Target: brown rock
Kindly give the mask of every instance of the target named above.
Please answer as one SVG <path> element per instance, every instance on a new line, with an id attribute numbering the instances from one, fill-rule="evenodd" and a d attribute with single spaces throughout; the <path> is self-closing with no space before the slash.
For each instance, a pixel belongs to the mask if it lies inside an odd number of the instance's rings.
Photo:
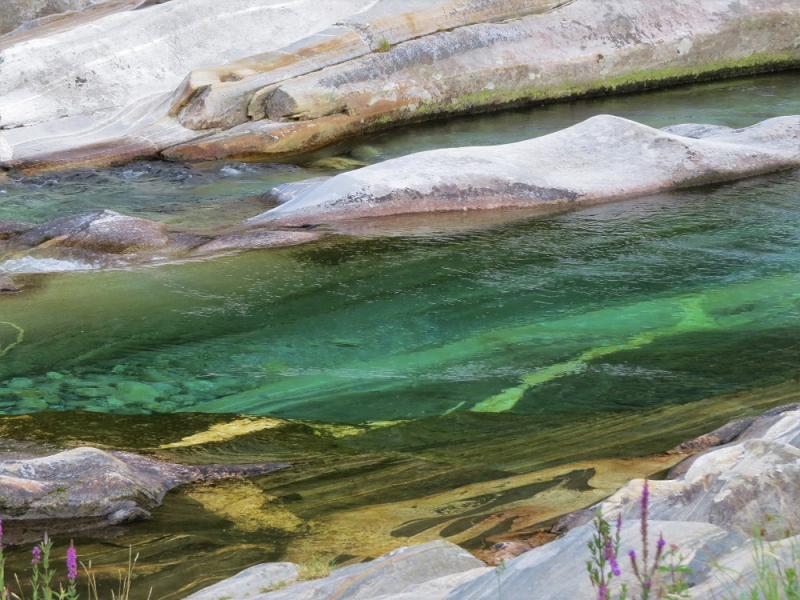
<path id="1" fill-rule="evenodd" d="M 0 273 L 0 293 L 11 293 L 18 292 L 19 288 L 9 276 L 4 274 Z"/>
<path id="2" fill-rule="evenodd" d="M 94 251 L 118 254 L 161 248 L 169 244 L 169 236 L 164 224 L 133 217 L 124 216 L 112 211 L 98 210 L 77 215 L 65 217 L 37 226 L 14 238 L 11 243 L 15 247 L 40 247 L 59 246 L 80 248 Z"/>
<path id="3" fill-rule="evenodd" d="M 242 250 L 288 246 L 298 245 L 317 240 L 320 236 L 314 233 L 302 231 L 259 231 L 245 234 L 222 236 L 196 248 L 195 252 L 204 254 L 234 250 Z"/>
<path id="4" fill-rule="evenodd" d="M 0 240 L 4 240 L 20 234 L 34 227 L 34 224 L 4 220 L 0 220 Z"/>

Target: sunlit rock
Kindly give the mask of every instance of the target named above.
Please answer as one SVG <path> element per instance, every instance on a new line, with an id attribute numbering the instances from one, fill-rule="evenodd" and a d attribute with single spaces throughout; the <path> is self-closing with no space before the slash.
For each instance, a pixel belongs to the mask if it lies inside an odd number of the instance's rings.
<path id="1" fill-rule="evenodd" d="M 230 0 L 223 11 L 213 0 L 172 0 L 166 4 L 111 14 L 49 35 L 33 36 L 0 48 L 0 165 L 25 171 L 114 164 L 160 154 L 174 160 L 292 156 L 353 135 L 422 120 L 596 94 L 617 93 L 693 81 L 793 67 L 800 64 L 800 6 L 786 0 L 656 0 L 511 0 L 489 3 L 472 0 L 442 0 L 410 3 L 397 0 L 334 0 L 320 4 L 305 0 L 286 5 Z"/>
<path id="2" fill-rule="evenodd" d="M 349 219 L 410 213 L 512 207 L 564 208 L 658 192 L 676 188 L 728 180 L 800 166 L 800 116 L 774 118 L 742 130 L 714 129 L 701 139 L 685 137 L 612 116 L 597 116 L 567 129 L 532 140 L 500 146 L 445 149 L 414 154 L 342 174 L 300 191 L 292 188 L 293 199 L 247 222 L 251 224 L 301 225 Z"/>
<path id="3" fill-rule="evenodd" d="M 277 62 L 271 72 L 224 85 L 208 81 L 202 98 L 188 102 L 181 119 L 190 127 L 208 127 L 214 124 L 230 127 L 226 131 L 165 150 L 165 156 L 175 159 L 207 159 L 234 156 L 281 156 L 317 148 L 347 136 L 406 123 L 457 114 L 465 114 L 530 103 L 651 88 L 681 82 L 778 69 L 800 64 L 797 30 L 800 25 L 800 5 L 782 0 L 760 0 L 744 3 L 733 0 L 657 0 L 577 0 L 542 14 L 532 14 L 498 23 L 488 21 L 423 35 L 338 64 L 322 61 L 320 69 L 285 74 Z M 231 96 L 238 87 L 252 93 L 247 113 L 252 122 L 220 121 L 245 110 L 231 107 Z M 253 92 L 255 81 L 262 81 L 265 86 Z M 323 48 L 312 40 L 318 48 L 312 55 L 322 55 Z"/>
<path id="4" fill-rule="evenodd" d="M 398 549 L 367 563 L 348 566 L 334 571 L 324 579 L 297 584 L 281 590 L 252 596 L 269 600 L 366 600 L 408 592 L 421 600 L 427 596 L 420 594 L 419 586 L 447 576 L 465 573 L 482 574 L 483 563 L 456 545 L 443 541 L 435 541 L 420 546 Z"/>
<path id="5" fill-rule="evenodd" d="M 685 473 L 676 479 L 650 482 L 650 513 L 654 518 L 679 521 L 684 520 L 706 521 L 733 530 L 750 533 L 755 526 L 761 527 L 767 537 L 782 536 L 785 531 L 796 531 L 800 526 L 800 490 L 797 485 L 800 474 L 800 409 L 782 412 L 770 418 L 772 424 L 756 424 L 753 431 L 745 431 L 735 442 L 701 455 L 694 460 Z M 634 518 L 640 509 L 638 500 L 644 483 L 635 481 L 624 487 L 601 505 L 604 513 L 614 519 L 619 513 L 625 518 Z"/>
<path id="6" fill-rule="evenodd" d="M 54 32 L 45 27 L 39 37 L 32 32 L 17 43 L 0 44 L 0 148 L 0 161 L 64 152 L 59 166 L 74 166 L 82 156 L 103 155 L 114 154 L 113 162 L 123 162 L 137 156 L 154 154 L 162 147 L 192 138 L 193 134 L 184 130 L 177 121 L 160 124 L 153 130 L 109 146 L 108 142 L 152 124 L 166 115 L 172 93 L 191 70 L 207 65 L 222 64 L 241 57 L 279 49 L 374 4 L 375 0 L 328 0 L 322 3 L 305 0 L 287 3 L 252 0 L 226 0 L 224 5 L 215 0 L 174 0 L 113 13 Z M 86 149 L 74 154 L 69 153 L 76 148 Z"/>

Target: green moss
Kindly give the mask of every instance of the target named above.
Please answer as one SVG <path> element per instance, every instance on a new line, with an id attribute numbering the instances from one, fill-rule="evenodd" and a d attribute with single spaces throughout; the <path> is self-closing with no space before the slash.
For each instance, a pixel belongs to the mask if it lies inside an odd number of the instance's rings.
<path id="1" fill-rule="evenodd" d="M 557 86 L 533 85 L 515 89 L 482 90 L 478 92 L 454 97 L 450 101 L 420 106 L 414 112 L 415 116 L 423 117 L 445 113 L 462 114 L 494 108 L 539 102 L 557 101 L 589 96 L 618 94 L 667 87 L 680 84 L 795 68 L 800 66 L 800 57 L 792 54 L 775 54 L 761 53 L 741 59 L 713 62 L 698 66 L 676 67 L 637 71 L 620 76 L 576 82 L 567 81 Z M 401 120 L 395 115 L 381 117 L 378 121 L 385 123 Z"/>

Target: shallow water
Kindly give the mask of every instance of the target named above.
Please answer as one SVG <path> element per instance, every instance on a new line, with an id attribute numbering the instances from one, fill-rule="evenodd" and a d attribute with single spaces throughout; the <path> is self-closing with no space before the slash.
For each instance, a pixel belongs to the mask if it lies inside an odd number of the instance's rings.
<path id="1" fill-rule="evenodd" d="M 143 551 L 149 581 L 164 598 L 181 587 L 261 561 L 331 553 L 355 558 L 372 555 L 413 534 L 412 542 L 447 530 L 455 541 L 477 549 L 497 524 L 477 524 L 504 506 L 518 508 L 532 472 L 591 459 L 610 460 L 658 452 L 725 419 L 791 398 L 782 390 L 800 375 L 800 172 L 788 172 L 728 184 L 682 191 L 546 216 L 519 211 L 424 220 L 424 229 L 407 220 L 383 220 L 364 238 L 333 235 L 316 244 L 156 267 L 30 274 L 14 276 L 24 292 L 0 298 L 0 405 L 3 435 L 55 444 L 93 443 L 148 451 L 234 417 L 175 413 L 242 413 L 339 424 L 376 424 L 367 428 L 303 430 L 285 438 L 248 437 L 169 454 L 178 460 L 237 462 L 299 459 L 298 471 L 256 481 L 270 511 L 280 507 L 283 524 L 243 525 L 213 499 L 250 493 L 231 484 L 173 492 L 151 522 L 114 531 L 114 541 L 81 540 L 97 560 L 116 563 L 130 542 Z M 112 170 L 40 177 L 0 184 L 0 218 L 39 221 L 100 207 L 166 221 L 176 227 L 204 227 L 232 223 L 265 210 L 272 185 L 333 172 L 307 167 L 317 159 L 339 153 L 370 162 L 428 148 L 504 143 L 554 131 L 596 114 L 611 113 L 659 126 L 691 121 L 742 127 L 768 117 L 800 113 L 800 78 L 790 73 L 622 97 L 589 100 L 429 124 L 354 140 L 303 159 L 306 166 L 245 164 L 176 165 L 142 163 Z M 451 528 L 436 515 L 433 495 L 510 475 L 521 492 L 475 515 L 452 512 L 478 529 Z M 36 271 L 46 259 L 0 258 L 0 269 Z M 664 467 L 647 464 L 601 467 L 627 476 Z M 355 511 L 377 529 L 354 537 L 345 519 L 358 520 Z M 402 518 L 381 512 L 384 504 L 403 500 Z M 531 524 L 553 517 L 552 507 L 530 515 Z M 597 496 L 568 496 L 576 508 Z M 179 575 L 175 557 L 192 566 Z M 743 392 L 732 401 L 714 399 L 733 392 Z M 580 431 L 594 441 L 572 439 Z"/>

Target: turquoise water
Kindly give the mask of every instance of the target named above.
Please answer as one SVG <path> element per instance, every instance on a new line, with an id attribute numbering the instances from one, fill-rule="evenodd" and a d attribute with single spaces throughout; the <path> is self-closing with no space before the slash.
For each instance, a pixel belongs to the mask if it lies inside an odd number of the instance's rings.
<path id="1" fill-rule="evenodd" d="M 57 447 L 86 444 L 140 451 L 162 458 L 190 463 L 288 461 L 295 467 L 267 477 L 174 489 L 149 521 L 74 535 L 82 560 L 94 560 L 102 590 L 115 588 L 117 568 L 125 564 L 130 546 L 142 556 L 133 597 L 177 598 L 258 562 L 315 558 L 359 561 L 422 539 L 401 537 L 421 523 L 434 523 L 433 533 L 455 533 L 442 518 L 487 520 L 454 541 L 476 549 L 498 532 L 493 514 L 518 507 L 508 499 L 533 497 L 528 480 L 509 483 L 509 477 L 582 461 L 639 457 L 662 451 L 733 418 L 797 399 L 800 346 L 800 172 L 795 171 L 544 216 L 521 210 L 381 220 L 361 228 L 362 237 L 332 234 L 317 244 L 160 266 L 14 275 L 24 292 L 0 296 L 0 428 L 3 436 Z M 349 141 L 304 158 L 300 166 L 233 163 L 186 166 L 154 162 L 0 183 L 0 218 L 38 221 L 101 207 L 164 221 L 177 228 L 202 228 L 234 223 L 269 208 L 271 186 L 335 172 L 314 167 L 315 160 L 336 155 L 372 162 L 435 147 L 505 143 L 544 134 L 600 113 L 618 114 L 657 126 L 689 121 L 744 126 L 772 116 L 800 113 L 800 78 L 790 73 L 614 98 L 598 99 L 422 125 Z M 157 448 L 222 424 L 242 423 L 237 417 L 200 413 L 225 411 L 344 423 L 415 420 L 363 429 L 298 423 L 171 450 Z M 18 547 L 7 550 L 10 570 L 22 572 L 29 567 L 28 547 L 48 527 L 62 553 L 71 534 L 52 523 L 10 523 L 5 537 Z M 461 486 L 483 485 L 477 508 L 457 494 Z M 629 479 L 650 472 L 624 461 L 615 464 Z M 553 514 L 568 510 L 557 495 Z M 398 515 L 385 506 L 406 500 Z M 265 515 L 269 522 L 254 526 L 248 519 Z M 740 389 L 747 395 L 717 398 Z M 243 516 L 225 512 L 239 505 Z"/>
<path id="2" fill-rule="evenodd" d="M 254 252 L 207 261 L 137 269 L 21 276 L 27 291 L 0 299 L 0 408 L 6 413 L 76 409 L 135 414 L 186 411 L 235 412 L 346 422 L 412 419 L 456 411 L 542 413 L 616 409 L 682 402 L 793 379 L 800 374 L 796 359 L 800 346 L 800 174 L 793 172 L 547 216 L 513 211 L 456 226 L 444 219 L 415 234 L 387 222 L 381 234 L 362 239 L 337 236 L 300 248 Z M 144 163 L 108 171 L 33 178 L 6 185 L 0 198 L 0 218 L 40 220 L 100 206 L 183 225 L 208 226 L 215 217 L 231 222 L 258 211 L 271 184 L 321 174 L 317 169 L 284 165 L 172 165 Z M 351 152 L 377 160 L 414 150 L 451 145 L 499 143 L 540 134 L 605 111 L 657 125 L 688 121 L 741 125 L 779 114 L 800 113 L 800 84 L 794 73 L 610 99 L 601 99 L 434 124 L 349 143 Z"/>

